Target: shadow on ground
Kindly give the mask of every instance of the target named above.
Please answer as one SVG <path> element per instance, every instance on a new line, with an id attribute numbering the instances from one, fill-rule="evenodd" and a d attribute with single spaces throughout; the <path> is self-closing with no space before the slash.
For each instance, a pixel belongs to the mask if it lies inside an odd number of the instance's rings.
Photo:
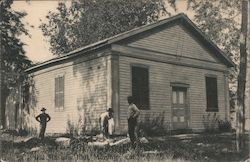
<path id="1" fill-rule="evenodd" d="M 235 134 L 229 133 L 225 133 L 221 134 L 190 134 L 155 137 L 146 137 L 149 143 L 140 143 L 137 149 L 133 150 L 130 147 L 128 143 L 112 146 L 108 145 L 102 147 L 96 146 L 89 147 L 88 143 L 94 140 L 92 136 L 84 136 L 75 138 L 71 137 L 69 144 L 59 144 L 55 141 L 59 137 L 47 137 L 42 145 L 38 138 L 32 137 L 27 137 L 21 140 L 2 140 L 3 151 L 2 152 L 2 156 L 4 160 L 15 161 L 51 160 L 77 160 L 100 161 L 106 160 L 111 161 L 141 160 L 146 161 L 226 161 L 224 162 L 233 161 L 244 161 L 249 158 L 249 136 L 247 136 L 246 144 L 246 148 L 239 153 L 236 152 L 235 145 Z M 115 141 L 126 137 L 113 137 Z M 18 139 L 18 136 L 13 139 Z"/>

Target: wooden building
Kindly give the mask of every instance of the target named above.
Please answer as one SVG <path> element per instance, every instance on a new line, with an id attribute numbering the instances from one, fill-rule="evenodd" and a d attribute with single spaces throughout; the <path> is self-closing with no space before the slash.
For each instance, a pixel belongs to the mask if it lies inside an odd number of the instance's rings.
<path id="1" fill-rule="evenodd" d="M 38 123 L 34 121 L 34 116 L 40 113 L 40 108 L 45 107 L 52 118 L 48 125 L 47 133 L 63 133 L 72 129 L 79 131 L 94 130 L 99 128 L 98 119 L 99 115 L 109 107 L 114 108 L 115 132 L 123 132 L 127 130 L 127 95 L 134 95 L 137 105 L 141 110 L 140 120 L 143 121 L 146 115 L 153 118 L 156 114 L 164 115 L 164 124 L 167 128 L 174 129 L 188 129 L 199 130 L 204 129 L 204 121 L 203 116 L 216 113 L 220 119 L 225 120 L 229 118 L 229 113 L 228 80 L 227 76 L 229 68 L 234 66 L 233 62 L 213 43 L 204 35 L 186 15 L 182 14 L 178 15 L 147 25 L 132 30 L 73 51 L 61 57 L 53 59 L 27 69 L 27 73 L 33 78 L 34 84 L 34 94 L 36 102 L 28 106 L 29 114 L 30 118 L 26 120 L 26 124 L 30 127 L 38 127 Z"/>

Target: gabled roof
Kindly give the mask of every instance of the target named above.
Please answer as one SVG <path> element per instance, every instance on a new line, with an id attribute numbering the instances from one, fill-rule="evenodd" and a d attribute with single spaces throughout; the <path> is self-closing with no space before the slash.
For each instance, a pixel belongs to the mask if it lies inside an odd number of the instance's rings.
<path id="1" fill-rule="evenodd" d="M 184 26 L 191 30 L 193 34 L 195 34 L 199 39 L 209 50 L 213 51 L 214 55 L 226 65 L 230 67 L 236 66 L 235 65 L 231 59 L 222 51 L 209 39 L 204 35 L 201 31 L 185 14 L 181 13 L 180 14 L 161 20 L 154 23 L 142 26 L 123 33 L 114 36 L 97 42 L 77 49 L 66 54 L 60 57 L 54 58 L 50 60 L 44 62 L 40 64 L 34 66 L 26 70 L 26 72 L 31 72 L 55 63 L 75 57 L 81 55 L 83 55 L 87 52 L 89 52 L 96 49 L 107 46 L 112 44 L 126 39 L 137 35 L 138 34 L 146 32 L 154 28 L 180 21 L 182 24 Z"/>

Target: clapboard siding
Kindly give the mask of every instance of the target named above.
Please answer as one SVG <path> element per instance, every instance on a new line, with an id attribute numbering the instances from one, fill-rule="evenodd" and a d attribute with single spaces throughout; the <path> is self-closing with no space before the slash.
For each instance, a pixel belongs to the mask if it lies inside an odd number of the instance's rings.
<path id="1" fill-rule="evenodd" d="M 35 88 L 37 89 L 37 100 L 38 102 L 35 109 L 34 115 L 38 114 L 41 107 L 46 107 L 48 112 L 52 118 L 51 122 L 49 122 L 47 130 L 48 133 L 65 133 L 68 128 L 68 122 L 76 128 L 80 129 L 84 124 L 87 125 L 87 129 L 92 129 L 98 126 L 98 117 L 101 112 L 105 111 L 107 103 L 107 62 L 106 57 L 101 57 L 92 60 L 84 61 L 79 60 L 69 62 L 48 68 L 34 73 Z M 54 105 L 55 81 L 55 77 L 58 75 L 64 75 L 65 79 L 64 98 L 64 109 L 60 111 L 56 110 Z M 38 123 L 34 123 L 36 127 L 38 126 Z M 88 123 L 84 123 L 85 120 Z"/>
<path id="2" fill-rule="evenodd" d="M 142 64 L 148 66 L 149 70 L 150 104 L 150 110 L 142 110 L 142 118 L 146 113 L 155 114 L 164 112 L 166 124 L 171 122 L 171 89 L 170 82 L 180 82 L 185 83 L 191 85 L 188 89 L 189 94 L 189 98 L 191 118 L 191 123 L 190 127 L 194 129 L 203 129 L 202 116 L 208 114 L 206 111 L 206 101 L 205 78 L 205 74 L 212 74 L 217 76 L 218 90 L 218 96 L 219 112 L 217 113 L 221 119 L 225 119 L 225 86 L 224 74 L 221 72 L 208 70 L 174 65 L 152 61 L 121 56 L 119 61 L 120 63 L 119 70 L 120 68 L 120 96 L 121 128 L 125 130 L 127 126 L 126 115 L 127 109 L 128 103 L 127 105 L 126 97 L 131 94 L 131 72 L 130 74 L 132 64 Z"/>
<path id="3" fill-rule="evenodd" d="M 224 73 L 226 73 L 228 67 L 234 65 L 215 46 L 208 41 L 184 15 L 179 15 L 174 18 L 150 25 L 101 41 L 72 52 L 64 57 L 51 60 L 31 68 L 27 70 L 34 79 L 37 103 L 33 109 L 31 108 L 31 117 L 29 121 L 34 127 L 38 128 L 38 123 L 34 121 L 34 116 L 40 113 L 40 107 L 46 107 L 52 119 L 48 126 L 47 133 L 66 133 L 69 123 L 79 130 L 85 126 L 90 130 L 98 126 L 98 116 L 108 107 L 112 106 L 114 109 L 115 127 L 118 132 L 122 132 L 127 129 L 127 96 L 132 94 L 131 79 L 131 65 L 136 64 L 146 65 L 149 70 L 149 84 L 150 110 L 142 110 L 139 120 L 143 120 L 149 115 L 153 118 L 163 114 L 165 119 L 164 123 L 166 127 L 171 128 L 171 94 L 172 90 L 171 83 L 176 82 L 184 83 L 189 85 L 187 93 L 188 97 L 190 112 L 190 128 L 197 129 L 203 129 L 203 115 L 207 115 L 206 108 L 206 93 L 205 76 L 208 74 L 217 76 L 218 92 L 218 100 L 219 110 L 218 114 L 221 120 L 227 118 L 228 113 L 227 82 Z M 64 109 L 61 111 L 56 111 L 54 106 L 55 88 L 55 77 L 58 75 L 64 75 L 65 79 L 65 96 Z"/>
<path id="4" fill-rule="evenodd" d="M 174 26 L 163 29 L 144 38 L 134 41 L 133 42 L 128 44 L 128 46 L 146 49 L 165 53 L 175 55 L 182 56 L 190 58 L 194 58 L 213 62 L 219 62 L 209 51 L 198 42 L 194 36 L 193 36 L 185 29 L 180 25 L 174 25 Z"/>

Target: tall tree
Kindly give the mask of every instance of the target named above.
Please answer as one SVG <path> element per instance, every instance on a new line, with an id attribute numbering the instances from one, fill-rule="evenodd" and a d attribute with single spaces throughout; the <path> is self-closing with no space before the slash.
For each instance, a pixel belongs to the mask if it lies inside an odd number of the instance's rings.
<path id="1" fill-rule="evenodd" d="M 5 107 L 7 97 L 9 94 L 11 87 L 16 87 L 21 82 L 26 79 L 24 75 L 18 75 L 23 73 L 25 69 L 31 65 L 31 61 L 26 58 L 24 48 L 23 50 L 24 43 L 22 43 L 19 37 L 22 34 L 28 35 L 28 31 L 25 29 L 25 25 L 20 21 L 27 13 L 13 11 L 10 6 L 13 4 L 13 0 L 0 0 L 0 38 L 1 43 L 0 44 L 1 66 L 1 94 L 0 114 L 1 122 L 1 126 L 5 128 Z"/>
<path id="2" fill-rule="evenodd" d="M 158 20 L 161 15 L 170 14 L 166 9 L 164 2 L 164 0 L 94 0 L 82 0 L 78 1 L 73 1 L 68 9 L 65 3 L 59 3 L 57 8 L 57 12 L 49 12 L 47 16 L 48 22 L 44 22 L 40 26 L 45 37 L 47 37 L 50 44 L 52 53 L 58 55 L 62 55 L 66 53 L 75 49 L 83 46 L 112 36 L 121 33 L 148 23 L 154 22 Z"/>
<path id="3" fill-rule="evenodd" d="M 237 151 L 239 151 L 243 149 L 245 144 L 244 138 L 245 126 L 245 100 L 246 80 L 247 60 L 247 44 L 248 16 L 248 0 L 242 0 L 242 12 L 241 25 L 240 44 L 240 63 L 238 79 L 237 99 L 237 120 L 236 137 Z"/>

